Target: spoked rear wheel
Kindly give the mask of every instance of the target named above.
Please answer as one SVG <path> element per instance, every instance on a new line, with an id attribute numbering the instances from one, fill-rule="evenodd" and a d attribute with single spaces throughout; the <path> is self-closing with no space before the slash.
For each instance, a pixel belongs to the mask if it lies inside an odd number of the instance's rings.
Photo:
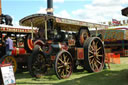
<path id="1" fill-rule="evenodd" d="M 0 63 L 3 64 L 11 64 L 13 67 L 13 71 L 16 72 L 17 70 L 17 63 L 14 57 L 12 56 L 4 56 L 0 59 Z"/>
<path id="2" fill-rule="evenodd" d="M 55 64 L 55 71 L 58 78 L 61 79 L 69 78 L 72 73 L 72 68 L 73 70 L 72 65 L 73 61 L 72 63 L 72 57 L 70 53 L 66 51 L 63 50 L 59 52 L 56 57 Z"/>
<path id="3" fill-rule="evenodd" d="M 41 52 L 39 52 L 39 46 L 35 46 L 35 47 L 32 54 L 29 58 L 28 66 L 30 74 L 34 77 L 40 78 L 43 74 L 44 75 L 47 70 L 46 64 L 46 60 L 45 55 Z"/>
<path id="4" fill-rule="evenodd" d="M 85 56 L 84 54 L 85 58 L 85 69 L 89 72 L 98 72 L 102 70 L 103 69 L 105 56 L 104 51 L 104 47 L 101 40 L 97 37 L 91 37 L 87 39 L 84 44 L 84 48 Z"/>

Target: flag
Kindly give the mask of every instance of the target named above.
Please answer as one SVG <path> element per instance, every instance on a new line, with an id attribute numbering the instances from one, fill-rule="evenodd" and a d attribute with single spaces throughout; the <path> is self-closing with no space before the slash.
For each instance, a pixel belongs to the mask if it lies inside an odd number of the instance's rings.
<path id="1" fill-rule="evenodd" d="M 120 25 L 120 21 L 116 20 L 117 19 L 112 19 L 112 20 L 113 25 Z"/>

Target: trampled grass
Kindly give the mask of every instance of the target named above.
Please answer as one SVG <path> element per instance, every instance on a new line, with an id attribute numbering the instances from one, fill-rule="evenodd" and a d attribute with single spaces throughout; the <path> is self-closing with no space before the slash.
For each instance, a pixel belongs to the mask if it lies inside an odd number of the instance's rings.
<path id="1" fill-rule="evenodd" d="M 52 71 L 48 74 L 44 76 L 43 76 L 39 79 L 34 78 L 28 73 L 30 72 L 26 72 L 18 73 L 16 75 L 16 84 L 19 85 L 128 85 L 128 57 L 124 57 L 122 58 L 121 56 L 121 64 L 111 64 L 111 69 L 106 69 L 100 72 L 96 73 L 88 73 L 87 71 L 77 72 L 73 73 L 70 78 L 61 80 L 58 79 L 54 73 L 54 71 Z"/>

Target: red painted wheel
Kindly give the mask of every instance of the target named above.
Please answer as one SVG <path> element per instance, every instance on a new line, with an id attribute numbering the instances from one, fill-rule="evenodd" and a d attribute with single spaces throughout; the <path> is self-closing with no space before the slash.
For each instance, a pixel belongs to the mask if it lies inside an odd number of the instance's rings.
<path id="1" fill-rule="evenodd" d="M 55 64 L 55 72 L 58 78 L 61 79 L 69 78 L 72 73 L 72 69 L 73 69 L 72 65 L 73 61 L 72 63 L 72 57 L 70 53 L 66 51 L 63 50 L 59 52 L 56 57 Z"/>
<path id="2" fill-rule="evenodd" d="M 45 44 L 42 40 L 38 40 L 34 42 L 34 45 L 39 45 L 42 49 L 44 54 L 49 55 L 52 53 L 52 49 L 51 44 Z"/>
<path id="3" fill-rule="evenodd" d="M 95 37 L 91 37 L 87 39 L 84 44 L 84 49 L 85 63 L 85 69 L 89 72 L 98 72 L 102 70 L 104 66 L 104 62 L 105 56 L 104 51 L 104 47 L 101 40 L 99 39 L 101 38 Z"/>
<path id="4" fill-rule="evenodd" d="M 34 44 L 32 40 L 31 34 L 30 34 L 26 36 L 24 43 L 24 47 L 28 52 L 32 52 L 33 47 L 34 49 Z"/>
<path id="5" fill-rule="evenodd" d="M 14 72 L 18 71 L 17 70 L 17 63 L 14 57 L 12 56 L 4 56 L 0 59 L 0 63 L 3 64 L 11 64 L 13 67 Z"/>

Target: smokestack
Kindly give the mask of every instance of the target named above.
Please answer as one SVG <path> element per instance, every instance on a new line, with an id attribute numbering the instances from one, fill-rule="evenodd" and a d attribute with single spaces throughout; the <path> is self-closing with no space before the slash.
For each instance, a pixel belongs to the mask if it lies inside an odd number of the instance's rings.
<path id="1" fill-rule="evenodd" d="M 53 15 L 53 0 L 47 0 L 47 14 L 52 15 Z"/>

